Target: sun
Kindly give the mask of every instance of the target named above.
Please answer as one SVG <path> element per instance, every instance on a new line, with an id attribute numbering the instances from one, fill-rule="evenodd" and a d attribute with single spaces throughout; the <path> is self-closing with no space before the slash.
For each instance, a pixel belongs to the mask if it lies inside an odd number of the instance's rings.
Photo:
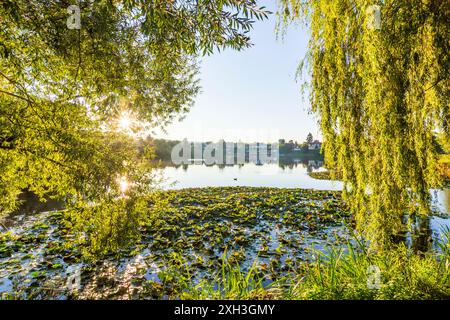
<path id="1" fill-rule="evenodd" d="M 131 184 L 130 183 L 127 178 L 128 177 L 122 176 L 117 179 L 117 182 L 121 193 L 124 194 L 129 188 Z"/>
<path id="2" fill-rule="evenodd" d="M 131 129 L 132 121 L 132 120 L 129 113 L 127 112 L 123 112 L 120 116 L 118 121 L 119 129 L 124 130 L 122 131 L 127 131 Z"/>

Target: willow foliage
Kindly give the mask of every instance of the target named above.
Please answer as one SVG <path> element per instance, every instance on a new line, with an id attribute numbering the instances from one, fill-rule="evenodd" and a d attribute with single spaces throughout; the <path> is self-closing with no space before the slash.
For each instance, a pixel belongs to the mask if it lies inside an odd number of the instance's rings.
<path id="1" fill-rule="evenodd" d="M 326 164 L 342 172 L 345 197 L 354 213 L 359 229 L 367 232 L 373 243 L 381 245 L 389 243 L 391 236 L 402 229 L 402 219 L 406 212 L 426 215 L 429 211 L 430 188 L 440 185 L 437 163 L 436 131 L 449 136 L 449 102 L 450 2 L 443 0 L 387 0 L 383 1 L 353 0 L 280 0 L 279 13 L 284 24 L 299 21 L 306 23 L 310 31 L 309 51 L 307 61 L 312 79 L 310 83 L 310 97 L 313 111 L 320 115 L 320 123 L 325 143 L 324 150 Z M 381 18 L 377 25 L 377 7 Z"/>
<path id="2" fill-rule="evenodd" d="M 254 20 L 266 18 L 268 12 L 257 6 L 254 0 L 191 0 L 187 1 L 147 0 L 83 0 L 79 1 L 41 0 L 5 0 L 0 2 L 0 214 L 16 208 L 18 195 L 24 190 L 29 190 L 43 197 L 49 195 L 61 198 L 76 194 L 78 199 L 95 200 L 111 191 L 118 174 L 126 173 L 136 180 L 146 176 L 135 165 L 138 161 L 133 140 L 116 130 L 118 115 L 125 110 L 141 121 L 153 126 L 166 124 L 179 115 L 187 112 L 199 90 L 197 60 L 198 55 L 210 52 L 215 48 L 243 49 L 251 45 L 248 34 Z M 79 10 L 79 28 L 69 28 L 68 19 Z M 70 11 L 70 4 L 76 4 L 78 9 Z"/>

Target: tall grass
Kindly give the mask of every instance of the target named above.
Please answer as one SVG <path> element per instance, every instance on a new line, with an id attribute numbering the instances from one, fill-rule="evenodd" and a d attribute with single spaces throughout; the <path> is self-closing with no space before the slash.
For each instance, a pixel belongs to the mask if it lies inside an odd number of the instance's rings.
<path id="1" fill-rule="evenodd" d="M 295 274 L 281 278 L 274 282 L 268 287 L 263 286 L 264 277 L 259 272 L 256 261 L 248 271 L 243 272 L 239 265 L 232 265 L 223 260 L 221 270 L 215 277 L 213 281 L 202 281 L 195 285 L 186 285 L 184 290 L 180 297 L 184 299 L 372 299 L 450 299 L 450 232 L 447 228 L 443 233 L 443 238 L 438 244 L 439 250 L 422 254 L 416 254 L 402 244 L 388 251 L 376 252 L 369 252 L 364 243 L 357 240 L 348 243 L 346 247 L 330 247 L 326 252 L 314 251 L 317 257 L 314 261 L 302 263 Z"/>
<path id="2" fill-rule="evenodd" d="M 293 299 L 450 299 L 449 264 L 448 243 L 442 246 L 448 248 L 439 253 L 431 252 L 424 255 L 415 254 L 403 245 L 391 250 L 377 253 L 369 253 L 359 242 L 358 245 L 350 244 L 344 249 L 331 248 L 327 253 L 319 253 L 319 257 L 316 262 L 302 265 L 299 271 L 300 280 L 289 288 L 284 298 Z"/>
<path id="3" fill-rule="evenodd" d="M 264 285 L 264 276 L 260 273 L 256 259 L 247 271 L 242 271 L 242 267 L 236 263 L 230 263 L 227 257 L 226 249 L 221 258 L 221 267 L 212 280 L 205 279 L 201 280 L 195 285 L 185 283 L 184 290 L 179 297 L 183 299 L 231 299 L 235 300 L 262 299 L 271 299 L 280 297 L 280 291 L 276 282 L 271 283 L 268 287 Z"/>

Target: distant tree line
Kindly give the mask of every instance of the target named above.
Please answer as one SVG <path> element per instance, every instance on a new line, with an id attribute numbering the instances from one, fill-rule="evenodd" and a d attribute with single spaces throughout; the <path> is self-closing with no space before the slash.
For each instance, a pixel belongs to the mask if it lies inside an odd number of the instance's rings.
<path id="1" fill-rule="evenodd" d="M 310 150 L 309 149 L 309 145 L 314 142 L 314 138 L 312 134 L 308 132 L 308 134 L 305 141 L 303 142 L 298 142 L 293 140 L 289 140 L 287 143 L 285 139 L 279 139 L 279 146 L 280 154 L 284 154 L 294 152 L 294 151 L 305 152 L 312 151 Z"/>

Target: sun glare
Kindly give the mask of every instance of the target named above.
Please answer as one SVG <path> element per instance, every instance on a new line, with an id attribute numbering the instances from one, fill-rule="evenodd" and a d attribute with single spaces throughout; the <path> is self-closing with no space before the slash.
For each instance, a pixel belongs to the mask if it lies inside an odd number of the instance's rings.
<path id="1" fill-rule="evenodd" d="M 121 193 L 123 194 L 129 189 L 130 185 L 130 184 L 125 176 L 123 176 L 118 179 L 118 183 Z"/>
<path id="2" fill-rule="evenodd" d="M 132 120 L 129 113 L 127 112 L 125 112 L 120 115 L 118 123 L 120 129 L 124 131 L 129 130 L 131 129 L 132 121 Z"/>

